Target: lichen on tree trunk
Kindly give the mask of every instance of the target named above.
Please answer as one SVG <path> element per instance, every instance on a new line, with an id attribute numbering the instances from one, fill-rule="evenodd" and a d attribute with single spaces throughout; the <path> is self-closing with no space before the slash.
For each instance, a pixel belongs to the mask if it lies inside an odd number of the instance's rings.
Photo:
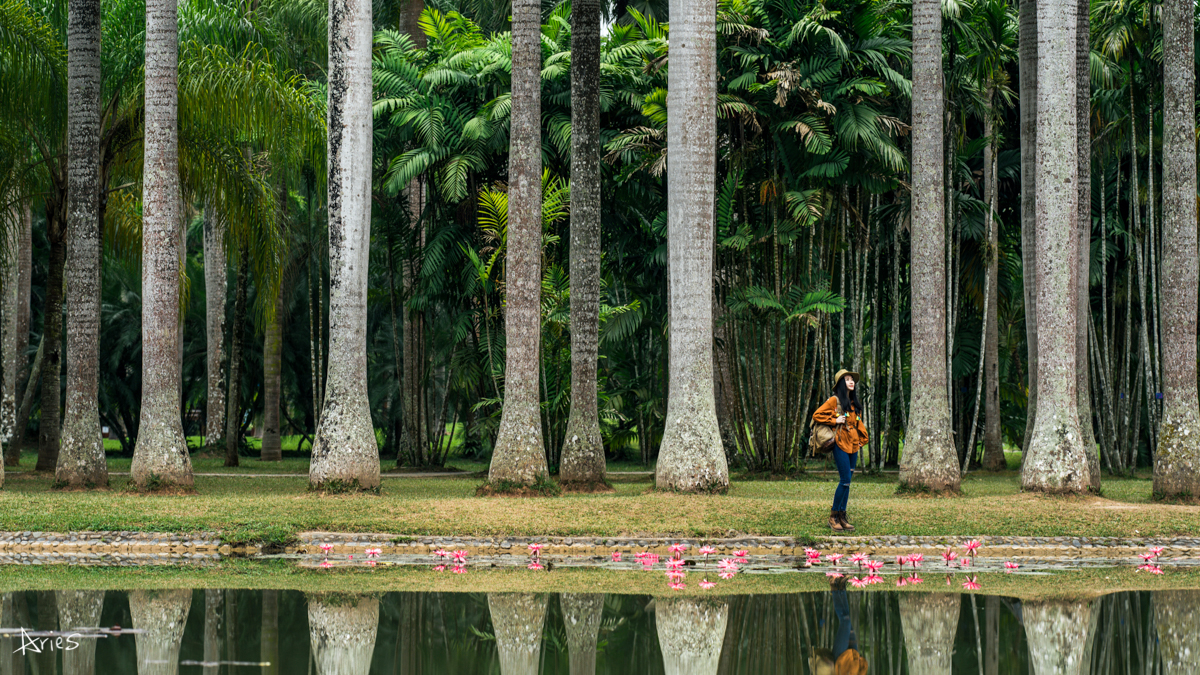
<path id="1" fill-rule="evenodd" d="M 1200 274 L 1197 265 L 1197 191 L 1195 125 L 1194 4 L 1185 0 L 1168 0 L 1163 3 L 1164 122 L 1163 133 L 1163 210 L 1161 293 L 1163 324 L 1163 414 L 1155 456 L 1153 492 L 1158 497 L 1200 499 L 1200 407 L 1197 388 L 1197 285 Z"/>
<path id="2" fill-rule="evenodd" d="M 223 366 L 225 358 L 225 339 L 227 280 L 227 262 L 224 245 L 224 225 L 210 203 L 204 208 L 203 225 L 203 244 L 206 302 L 206 373 L 207 389 L 206 408 L 205 447 L 215 450 L 223 447 L 225 438 L 226 388 Z"/>
<path id="3" fill-rule="evenodd" d="M 105 592 L 89 590 L 56 591 L 56 602 L 61 630 L 71 632 L 81 628 L 99 627 Z M 62 650 L 62 671 L 64 675 L 94 675 L 96 671 L 95 665 L 96 639 L 78 639 L 75 648 Z M 5 653 L 0 658 L 7 658 L 9 654 Z"/>
<path id="4" fill-rule="evenodd" d="M 899 610 L 908 662 L 908 672 L 923 675 L 951 674 L 952 656 L 961 607 L 960 595 L 953 593 L 901 593 L 899 599 Z"/>
<path id="5" fill-rule="evenodd" d="M 1078 205 L 1078 127 L 1075 53 L 1077 49 L 1077 0 L 1060 0 L 1038 4 L 1037 213 L 1037 272 L 1038 394 L 1034 428 L 1022 469 L 1022 489 L 1053 492 L 1081 492 L 1090 485 L 1090 472 L 1080 426 L 1076 377 L 1078 270 L 1079 266 Z"/>
<path id="6" fill-rule="evenodd" d="M 3 447 L 3 465 L 15 466 L 18 459 L 21 439 L 17 437 L 19 398 L 17 394 L 21 374 L 27 370 L 29 361 L 25 353 L 28 343 L 28 286 L 30 278 L 32 238 L 30 209 L 27 203 L 12 207 L 14 226 L 9 229 L 4 253 L 6 258 L 1 268 L 3 273 L 3 386 L 0 395 L 0 443 Z M 4 470 L 0 466 L 0 478 Z"/>
<path id="7" fill-rule="evenodd" d="M 1037 307 L 1036 282 L 1037 255 L 1036 240 L 1036 165 L 1037 121 L 1037 0 L 1019 0 L 1019 88 L 1021 171 L 1021 234 L 1023 282 L 1028 370 L 1028 390 L 1026 427 L 1022 443 L 1022 451 L 1027 452 L 1035 421 L 1037 390 L 1037 335 L 1036 312 Z"/>
<path id="8" fill-rule="evenodd" d="M 488 593 L 488 604 L 499 657 L 501 675 L 537 675 L 539 666 L 543 628 L 547 605 L 547 596 L 540 594 L 516 593 Z"/>
<path id="9" fill-rule="evenodd" d="M 192 590 L 163 590 L 149 591 L 137 590 L 129 592 L 129 604 L 133 627 L 144 632 L 135 634 L 138 675 L 176 675 L 182 638 L 192 599 Z"/>
<path id="10" fill-rule="evenodd" d="M 1076 80 L 1078 177 L 1077 185 L 1078 205 L 1076 293 L 1077 325 L 1075 346 L 1076 352 L 1076 392 L 1082 444 L 1085 449 L 1089 489 L 1098 493 L 1101 488 L 1101 473 L 1099 457 L 1093 426 L 1089 360 L 1091 229 L 1091 140 L 1090 117 L 1091 82 L 1090 69 L 1090 0 L 1077 0 L 1076 58 L 1075 63 Z"/>
<path id="11" fill-rule="evenodd" d="M 505 258 L 505 311 L 506 359 L 502 414 L 488 475 L 489 483 L 532 484 L 548 476 L 543 440 L 539 388 L 541 257 L 541 193 L 540 70 L 541 52 L 540 5 L 537 0 L 515 0 L 512 4 L 512 104 L 509 167 L 508 237 Z"/>
<path id="12" fill-rule="evenodd" d="M 284 292 L 282 288 L 277 292 L 274 304 L 273 316 L 269 317 L 264 334 L 263 363 L 264 381 L 264 397 L 263 430 L 260 454 L 260 461 L 282 461 L 282 449 L 280 425 L 282 333 L 283 309 L 282 297 Z"/>
<path id="13" fill-rule="evenodd" d="M 1155 591 L 1152 595 L 1155 622 L 1164 675 L 1197 675 L 1200 671 L 1200 608 L 1200 591 L 1196 590 Z"/>
<path id="14" fill-rule="evenodd" d="M 177 121 L 177 2 L 173 0 L 149 0 L 146 7 L 145 112 L 143 179 L 142 269 L 142 399 L 140 424 L 131 469 L 131 480 L 138 488 L 175 486 L 189 488 L 193 485 L 192 467 L 180 417 L 179 384 L 181 377 L 179 357 L 180 326 L 179 315 L 180 269 L 178 138 Z"/>
<path id="15" fill-rule="evenodd" d="M 380 487 L 379 452 L 370 413 L 367 391 L 366 321 L 371 205 L 371 163 L 366 160 L 372 156 L 371 78 L 372 6 L 370 0 L 329 0 L 329 90 L 327 155 L 329 168 L 328 205 L 330 272 L 329 329 L 329 356 L 326 390 L 310 466 L 309 481 L 310 489 L 357 489 L 375 491 Z"/>
<path id="16" fill-rule="evenodd" d="M 594 675 L 596 667 L 597 645 L 605 598 L 605 594 L 580 594 L 564 593 L 559 596 L 568 645 L 570 666 L 570 675 Z"/>
<path id="17" fill-rule="evenodd" d="M 946 293 L 946 271 L 943 264 L 945 239 L 942 50 L 941 5 L 935 0 L 917 0 L 913 3 L 912 190 L 911 286 L 912 345 L 910 410 L 899 477 L 901 485 L 941 492 L 958 490 L 961 478 L 951 428 L 950 408 L 947 396 Z"/>
<path id="18" fill-rule="evenodd" d="M 379 626 L 379 601 L 378 597 L 313 594 L 308 597 L 308 615 L 311 648 L 314 655 L 317 675 L 357 675 L 370 672 L 373 653 Z"/>
<path id="19" fill-rule="evenodd" d="M 694 598 L 669 598 L 661 597 L 656 600 L 655 623 L 666 675 L 716 675 L 724 642 L 728 619 L 728 603 L 722 600 Z"/>
<path id="20" fill-rule="evenodd" d="M 1061 600 L 1046 601 L 1028 601 L 1023 603 L 1022 610 L 1030 659 L 1035 673 L 1053 675 L 1077 675 L 1080 671 L 1093 609 L 1089 601 L 1070 602 Z"/>
<path id="21" fill-rule="evenodd" d="M 686 491 L 726 491 L 729 485 L 728 467 L 717 419 L 713 369 L 713 315 L 712 311 L 716 134 L 716 74 L 715 3 L 698 0 L 671 0 L 672 33 L 671 48 L 672 79 L 676 84 L 667 91 L 668 116 L 668 255 L 669 373 L 667 411 L 654 482 L 659 489 Z"/>
<path id="22" fill-rule="evenodd" d="M 572 5 L 571 82 L 572 134 L 570 228 L 570 330 L 572 363 L 570 412 L 562 447 L 559 474 L 563 482 L 596 483 L 605 481 L 606 468 L 603 444 L 599 425 L 597 383 L 600 281 L 600 223 L 601 189 L 599 124 L 600 70 L 600 2 L 596 0 L 574 0 Z"/>

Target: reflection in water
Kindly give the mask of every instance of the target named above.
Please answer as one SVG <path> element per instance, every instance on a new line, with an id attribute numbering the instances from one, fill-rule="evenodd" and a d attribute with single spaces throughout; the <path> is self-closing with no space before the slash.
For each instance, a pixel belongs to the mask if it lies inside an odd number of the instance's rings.
<path id="1" fill-rule="evenodd" d="M 539 594 L 500 593 L 489 593 L 488 601 L 500 664 L 501 675 L 537 675 L 541 651 L 542 636 L 547 606 L 547 596 Z"/>
<path id="2" fill-rule="evenodd" d="M 728 604 L 724 601 L 689 598 L 659 598 L 656 602 L 656 625 L 666 675 L 716 675 L 728 620 Z"/>
<path id="3" fill-rule="evenodd" d="M 1162 672 L 1166 675 L 1200 675 L 1200 590 L 1181 591 L 1161 591 L 1153 593 L 1154 614 L 1159 640 L 1162 663 Z"/>
<path id="4" fill-rule="evenodd" d="M 560 601 L 569 650 L 570 675 L 594 675 L 596 668 L 596 654 L 599 631 L 604 605 L 605 596 L 601 594 L 561 594 Z"/>
<path id="5" fill-rule="evenodd" d="M 379 601 L 377 597 L 358 594 L 319 593 L 308 596 L 309 634 L 317 675 L 364 675 L 370 671 L 379 622 Z"/>
<path id="6" fill-rule="evenodd" d="M 56 595 L 56 602 L 59 613 L 59 623 L 63 631 L 71 631 L 82 628 L 93 628 L 99 626 L 103 607 L 104 591 L 58 591 Z M 96 639 L 79 639 L 74 641 L 78 646 L 63 652 L 62 661 L 64 675 L 94 675 L 95 669 Z"/>
<path id="7" fill-rule="evenodd" d="M 262 675 L 279 675 L 279 619 L 278 604 L 279 592 L 275 590 L 263 590 L 262 595 L 262 602 L 260 638 L 260 661 L 268 665 L 262 667 Z"/>
<path id="8" fill-rule="evenodd" d="M 22 674 L 25 672 L 23 654 L 13 646 L 19 642 L 10 637 L 0 638 L 0 675 L 13 675 Z M 16 614 L 16 596 L 24 597 L 24 593 L 5 593 L 0 596 L 0 627 L 9 628 L 15 628 L 29 624 L 19 619 Z"/>
<path id="9" fill-rule="evenodd" d="M 937 594 L 905 593 L 899 597 L 899 609 L 908 657 L 909 672 L 914 674 L 931 675 L 950 673 L 955 640 L 961 607 L 960 596 L 956 594 Z"/>
<path id="10" fill-rule="evenodd" d="M 1022 604 L 1031 661 L 1035 675 L 1076 675 L 1080 672 L 1091 620 L 1092 607 L 1090 601 L 1027 601 Z"/>
<path id="11" fill-rule="evenodd" d="M 133 627 L 145 631 L 135 635 L 138 675 L 173 675 L 178 672 L 180 645 L 192 598 L 192 590 L 165 590 L 161 591 L 133 591 L 129 593 L 129 604 Z"/>
<path id="12" fill-rule="evenodd" d="M 206 589 L 204 593 L 205 603 L 205 612 L 203 646 L 203 661 L 209 665 L 204 666 L 203 671 L 204 675 L 218 675 L 220 667 L 217 662 L 221 660 L 222 633 L 224 629 L 224 592 L 219 589 Z"/>

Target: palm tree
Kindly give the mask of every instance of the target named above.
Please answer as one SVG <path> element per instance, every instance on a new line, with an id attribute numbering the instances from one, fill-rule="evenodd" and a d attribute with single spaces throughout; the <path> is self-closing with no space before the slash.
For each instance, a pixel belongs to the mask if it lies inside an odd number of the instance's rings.
<path id="1" fill-rule="evenodd" d="M 954 639 L 961 610 L 960 595 L 951 593 L 938 594 L 906 593 L 899 596 L 899 610 L 910 673 L 919 673 L 931 675 L 949 674 L 951 670 L 952 654 L 954 650 Z"/>
<path id="2" fill-rule="evenodd" d="M 177 672 L 180 648 L 192 597 L 191 590 L 172 590 L 150 591 L 139 590 L 128 593 L 129 609 L 134 628 L 141 631 L 135 635 L 135 641 L 139 675 L 168 675 Z"/>
<path id="3" fill-rule="evenodd" d="M 1200 591 L 1194 590 L 1153 591 L 1154 619 L 1162 661 L 1162 673 L 1185 673 L 1195 669 L 1194 655 L 1200 650 L 1200 633 L 1195 628 L 1200 620 Z"/>
<path id="4" fill-rule="evenodd" d="M 282 373 L 281 369 L 283 320 L 283 289 L 279 289 L 276 293 L 274 309 L 267 318 L 267 324 L 264 331 L 263 362 L 263 430 L 260 454 L 260 461 L 282 461 L 282 442 L 280 426 L 280 416 Z"/>
<path id="5" fill-rule="evenodd" d="M 1078 601 L 1054 600 L 1022 603 L 1022 610 L 1030 658 L 1035 673 L 1059 673 L 1078 672 L 1078 665 L 1082 660 L 1084 647 L 1088 642 L 1088 634 L 1094 609 L 1089 601 Z M 1048 24 L 1040 20 L 1046 15 L 1039 15 L 1039 30 Z M 1073 90 L 1067 90 L 1067 94 L 1074 95 Z M 1038 82 L 1048 82 L 1040 77 Z"/>
<path id="6" fill-rule="evenodd" d="M 487 597 L 499 658 L 501 675 L 537 675 L 539 668 L 543 628 L 547 606 L 547 597 L 541 594 L 521 593 L 489 593 Z"/>
<path id="7" fill-rule="evenodd" d="M 724 600 L 695 598 L 660 598 L 657 602 L 655 623 L 663 657 L 665 675 L 717 675 L 728 622 L 729 606 Z M 677 18 L 682 13 L 674 13 Z"/>
<path id="8" fill-rule="evenodd" d="M 380 608 L 379 598 L 365 595 L 354 595 L 346 596 L 315 594 L 308 597 L 308 614 L 311 649 L 315 660 L 317 673 L 324 675 L 348 675 L 369 672 L 378 632 Z M 331 20 L 335 14 L 330 11 Z"/>
<path id="9" fill-rule="evenodd" d="M 177 6 L 176 0 L 150 0 L 146 6 L 144 167 L 143 171 L 142 292 L 143 296 L 141 417 L 131 470 L 131 479 L 138 488 L 176 486 L 189 488 L 193 485 L 192 466 L 179 412 L 180 350 L 179 291 L 180 240 L 179 219 L 180 201 L 177 114 L 178 89 Z"/>
<path id="10" fill-rule="evenodd" d="M 380 483 L 378 450 L 367 397 L 366 321 L 367 283 L 371 204 L 371 95 L 372 6 L 370 0 L 329 0 L 329 15 L 328 196 L 330 275 L 329 362 L 327 388 L 310 467 L 310 488 L 377 490 Z"/>
<path id="11" fill-rule="evenodd" d="M 1194 4 L 1184 0 L 1170 0 L 1163 3 L 1163 81 L 1164 85 L 1163 136 L 1163 212 L 1161 290 L 1163 329 L 1163 414 L 1155 457 L 1153 494 L 1169 498 L 1200 495 L 1200 422 L 1198 418 L 1196 356 L 1197 294 L 1197 241 L 1194 28 Z"/>
<path id="12" fill-rule="evenodd" d="M 571 675 L 594 675 L 596 666 L 597 646 L 598 637 L 606 596 L 602 594 L 588 594 L 562 593 L 559 597 L 568 645 Z"/>
<path id="13" fill-rule="evenodd" d="M 670 77 L 675 84 L 667 93 L 667 142 L 671 149 L 667 156 L 668 216 L 668 240 L 669 374 L 667 412 L 656 472 L 656 486 L 661 489 L 688 491 L 725 491 L 730 477 L 717 421 L 713 373 L 712 273 L 714 240 L 716 133 L 716 3 L 699 0 L 673 0 L 670 4 L 672 21 Z"/>
<path id="14" fill-rule="evenodd" d="M 1037 211 L 1037 286 L 1039 298 L 1058 298 L 1059 302 L 1039 305 L 1036 314 L 1038 338 L 1038 391 L 1035 424 L 1022 469 L 1022 487 L 1027 490 L 1078 492 L 1089 486 L 1089 469 L 1081 435 L 1076 384 L 1076 342 L 1079 253 L 1078 220 L 1078 129 L 1075 49 L 1077 49 L 1077 0 L 1061 0 L 1038 4 Z"/>
<path id="15" fill-rule="evenodd" d="M 59 616 L 59 625 L 69 630 L 74 627 L 99 625 L 103 607 L 105 592 L 101 590 L 70 590 L 55 592 L 55 603 Z M 75 648 L 62 651 L 62 672 L 66 675 L 92 675 L 95 671 L 96 640 L 84 640 Z"/>
<path id="16" fill-rule="evenodd" d="M 597 383 L 600 278 L 600 191 L 601 185 L 599 127 L 600 101 L 600 2 L 596 0 L 574 0 L 572 5 L 571 62 L 571 106 L 572 124 L 570 262 L 571 290 L 571 408 L 561 455 L 560 479 L 566 482 L 600 483 L 605 477 L 605 457 L 599 425 Z"/>
<path id="17" fill-rule="evenodd" d="M 1090 45 L 1090 0 L 1077 0 L 1076 75 L 1078 178 L 1077 184 L 1078 204 L 1077 252 L 1078 268 L 1075 276 L 1077 317 L 1076 334 L 1076 387 L 1082 443 L 1086 453 L 1089 489 L 1099 493 L 1101 485 L 1100 466 L 1093 426 L 1091 389 L 1089 363 L 1089 320 L 1091 313 L 1090 291 L 1091 241 L 1091 127 L 1090 122 L 1091 102 Z"/>
<path id="18" fill-rule="evenodd" d="M 1022 443 L 1022 463 L 1026 457 L 1035 420 L 1037 395 L 1036 252 L 1036 158 L 1037 136 L 1037 0 L 1019 0 L 1019 97 L 1021 166 L 1021 242 L 1028 369 L 1029 375 L 1026 429 Z"/>
<path id="19" fill-rule="evenodd" d="M 55 482 L 73 487 L 107 486 L 107 468 L 100 428 L 98 396 L 100 285 L 99 195 L 100 187 L 101 78 L 100 55 L 100 26 L 101 12 L 99 0 L 72 0 L 68 6 L 68 157 L 67 262 L 68 330 L 66 407 Z"/>
<path id="20" fill-rule="evenodd" d="M 913 5 L 911 286 L 912 290 L 912 350 L 910 411 L 900 471 L 900 484 L 938 491 L 957 491 L 961 482 L 954 441 L 950 436 L 951 422 L 947 397 L 946 320 L 944 250 L 945 243 L 944 216 L 943 90 L 941 36 L 941 4 L 936 0 L 916 0 Z"/>
<path id="21" fill-rule="evenodd" d="M 532 484 L 548 474 L 544 451 L 540 411 L 539 372 L 541 261 L 541 96 L 540 83 L 541 43 L 540 5 L 539 0 L 514 0 L 512 31 L 512 91 L 511 140 L 509 160 L 509 206 L 506 263 L 506 308 L 505 312 L 506 354 L 505 385 L 502 416 L 489 470 L 489 482 Z"/>
<path id="22" fill-rule="evenodd" d="M 204 446 L 214 450 L 224 444 L 225 428 L 225 388 L 223 363 L 225 356 L 225 341 L 224 336 L 226 319 L 227 267 L 224 243 L 224 225 L 213 206 L 206 204 L 203 219 L 203 245 L 205 268 L 206 328 L 206 367 L 207 375 L 206 420 Z"/>

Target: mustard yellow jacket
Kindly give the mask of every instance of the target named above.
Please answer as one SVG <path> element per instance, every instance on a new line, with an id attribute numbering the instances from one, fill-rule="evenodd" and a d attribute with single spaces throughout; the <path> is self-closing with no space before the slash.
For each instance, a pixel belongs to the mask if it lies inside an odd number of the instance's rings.
<path id="1" fill-rule="evenodd" d="M 812 420 L 817 423 L 826 425 L 835 429 L 835 441 L 838 447 L 847 453 L 853 454 L 859 451 L 869 440 L 865 426 L 855 412 L 846 413 L 846 422 L 841 425 L 836 424 L 838 401 L 837 396 L 832 396 L 813 413 Z"/>

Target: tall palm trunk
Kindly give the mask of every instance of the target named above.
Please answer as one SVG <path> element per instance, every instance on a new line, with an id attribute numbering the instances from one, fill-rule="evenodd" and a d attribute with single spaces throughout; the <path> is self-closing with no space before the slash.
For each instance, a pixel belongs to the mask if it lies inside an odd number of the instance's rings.
<path id="1" fill-rule="evenodd" d="M 568 645 L 570 666 L 570 675 L 594 675 L 596 668 L 597 645 L 605 598 L 605 594 L 580 594 L 564 593 L 559 596 Z"/>
<path id="2" fill-rule="evenodd" d="M 224 224 L 211 206 L 205 207 L 203 224 L 204 230 L 203 245 L 204 249 L 206 306 L 206 360 L 207 382 L 205 447 L 215 450 L 224 446 L 226 401 L 226 384 L 224 378 L 226 306 L 227 286 L 227 262 L 224 245 Z"/>
<path id="3" fill-rule="evenodd" d="M 310 464 L 310 488 L 377 490 L 380 484 L 379 452 L 371 419 L 367 394 L 366 331 L 367 283 L 371 204 L 371 75 L 372 7 L 370 0 L 329 0 L 329 44 L 328 165 L 328 196 L 330 275 L 329 362 L 325 397 Z"/>
<path id="4" fill-rule="evenodd" d="M 283 289 L 279 289 L 276 297 L 273 315 L 268 321 L 264 334 L 263 361 L 264 379 L 264 397 L 263 430 L 260 457 L 260 461 L 282 461 L 282 446 L 280 424 L 282 336 L 283 310 Z"/>
<path id="5" fill-rule="evenodd" d="M 135 635 L 138 675 L 177 675 L 179 655 L 186 620 L 191 606 L 192 590 L 166 590 L 150 591 L 138 590 L 129 593 L 129 605 L 133 628 L 143 631 Z"/>
<path id="6" fill-rule="evenodd" d="M 30 284 L 32 273 L 32 213 L 27 203 L 14 208 L 15 226 L 10 231 L 5 252 L 3 296 L 3 389 L 0 401 L 0 441 L 3 445 L 4 465 L 17 466 L 22 439 L 17 436 L 18 419 L 17 412 L 21 405 L 21 398 L 18 394 L 21 376 L 28 368 L 29 360 L 25 354 L 28 345 Z"/>
<path id="7" fill-rule="evenodd" d="M 656 603 L 656 614 L 655 621 L 664 663 L 664 674 L 669 675 L 716 675 L 724 643 L 728 620 L 728 603 L 724 601 L 695 598 L 660 598 Z"/>
<path id="8" fill-rule="evenodd" d="M 1186 0 L 1168 0 L 1163 6 L 1164 116 L 1163 141 L 1163 248 L 1161 282 L 1163 329 L 1163 417 L 1155 458 L 1153 490 L 1156 495 L 1169 498 L 1183 496 L 1200 497 L 1200 422 L 1197 401 L 1196 335 L 1197 325 L 1197 240 L 1194 31 L 1194 5 Z"/>
<path id="9" fill-rule="evenodd" d="M 324 595 L 316 594 L 308 598 L 308 613 L 311 649 L 316 663 L 316 674 L 321 675 L 357 675 L 370 672 L 371 662 L 379 626 L 379 598 L 362 595 L 345 597 L 332 596 L 327 601 Z"/>
<path id="10" fill-rule="evenodd" d="M 99 355 L 98 348 L 101 278 L 100 271 L 99 202 L 100 86 L 100 0 L 72 0 L 68 6 L 68 215 L 67 288 L 68 306 L 67 392 L 61 446 L 56 469 L 56 483 L 72 486 L 107 486 L 108 476 L 99 419 L 98 386 Z"/>
<path id="11" fill-rule="evenodd" d="M 99 625 L 101 617 L 105 592 L 85 590 L 56 591 L 56 604 L 59 616 L 59 625 L 67 632 L 79 627 L 91 627 Z M 76 647 L 62 650 L 62 675 L 95 675 L 95 657 L 97 640 L 91 639 L 78 640 Z M 9 656 L 5 653 L 0 659 Z"/>
<path id="12" fill-rule="evenodd" d="M 539 668 L 542 637 L 548 597 L 540 594 L 522 593 L 488 593 L 488 605 L 496 640 L 501 675 L 537 675 Z"/>
<path id="13" fill-rule="evenodd" d="M 1091 387 L 1090 383 L 1088 327 L 1090 323 L 1091 205 L 1090 64 L 1090 0 L 1077 0 L 1076 75 L 1078 177 L 1077 184 L 1078 206 L 1078 268 L 1076 276 L 1077 289 L 1076 358 L 1076 388 L 1081 439 L 1086 455 L 1088 476 L 1087 485 L 1092 490 L 1098 492 L 1101 486 L 1099 455 L 1093 428 Z"/>
<path id="14" fill-rule="evenodd" d="M 671 80 L 667 96 L 668 118 L 668 258 L 669 372 L 667 412 L 656 473 L 657 488 L 686 491 L 725 491 L 729 484 L 729 471 L 717 421 L 713 369 L 712 270 L 714 251 L 714 214 L 716 139 L 716 3 L 699 0 L 671 0 L 672 33 Z"/>
<path id="15" fill-rule="evenodd" d="M 239 465 L 239 448 L 242 437 L 242 421 L 244 414 L 241 408 L 241 385 L 244 356 L 244 338 L 247 311 L 248 263 L 249 252 L 247 243 L 243 240 L 239 245 L 238 258 L 238 270 L 235 283 L 235 295 L 229 364 L 229 379 L 226 403 L 225 459 L 224 466 L 235 467 Z"/>
<path id="16" fill-rule="evenodd" d="M 1083 651 L 1086 644 L 1093 608 L 1088 601 L 1071 602 L 1058 600 L 1029 602 L 1023 603 L 1022 608 L 1030 659 L 1035 673 L 1057 675 L 1076 675 L 1083 658 Z"/>
<path id="17" fill-rule="evenodd" d="M 600 174 L 599 107 L 600 0 L 574 0 L 572 5 L 571 84 L 572 127 L 570 249 L 572 392 L 570 414 L 561 453 L 560 479 L 569 482 L 602 482 L 606 472 L 603 444 L 599 427 L 597 382 L 600 278 Z"/>
<path id="18" fill-rule="evenodd" d="M 952 593 L 902 593 L 899 599 L 899 609 L 906 651 L 908 656 L 908 673 L 927 675 L 951 674 L 952 655 L 954 648 L 954 640 L 961 610 L 960 595 Z"/>
<path id="19" fill-rule="evenodd" d="M 540 3 L 536 0 L 515 0 L 512 4 L 512 101 L 509 167 L 509 205 L 506 261 L 506 306 L 505 310 L 506 354 L 505 384 L 502 416 L 489 470 L 489 481 L 531 484 L 548 474 L 543 444 L 538 377 L 540 338 L 541 239 L 540 28 Z"/>
<path id="20" fill-rule="evenodd" d="M 1162 661 L 1162 672 L 1166 675 L 1184 675 L 1197 672 L 1196 658 L 1200 651 L 1200 631 L 1196 630 L 1200 622 L 1200 591 L 1194 590 L 1174 590 L 1153 592 L 1154 618 Z"/>
<path id="21" fill-rule="evenodd" d="M 279 663 L 280 657 L 279 606 L 280 591 L 263 589 L 262 594 L 262 604 L 260 630 L 260 662 L 271 665 L 263 666 L 262 675 L 278 675 L 280 671 Z"/>
<path id="22" fill-rule="evenodd" d="M 1037 306 L 1036 189 L 1036 175 L 1038 63 L 1037 0 L 1019 0 L 1019 85 L 1021 172 L 1021 234 L 1023 283 L 1028 369 L 1028 391 L 1026 427 L 1022 444 L 1022 465 L 1027 455 L 1036 415 L 1037 385 L 1037 334 L 1036 311 Z"/>
<path id="23" fill-rule="evenodd" d="M 938 491 L 957 491 L 961 481 L 954 442 L 950 435 L 951 421 L 947 389 L 946 305 L 946 270 L 943 263 L 945 244 L 945 207 L 943 133 L 944 105 L 943 101 L 941 4 L 936 0 L 915 0 L 913 4 L 912 191 L 911 289 L 912 293 L 912 347 L 910 411 L 900 471 L 900 484 Z"/>
<path id="24" fill-rule="evenodd" d="M 157 486 L 193 486 L 193 477 L 188 448 L 182 430 L 178 392 L 181 375 L 178 358 L 180 334 L 179 261 L 179 186 L 177 120 L 177 0 L 149 0 L 146 5 L 145 112 L 143 189 L 143 243 L 142 268 L 143 317 L 142 334 L 142 399 L 140 425 L 131 468 L 132 482 L 141 489 L 153 482 Z"/>
<path id="25" fill-rule="evenodd" d="M 987 286 L 989 294 L 986 310 L 986 325 L 984 345 L 984 372 L 985 390 L 984 399 L 983 467 L 991 472 L 1006 469 L 1006 463 L 1002 443 L 1000 419 L 998 358 L 999 338 L 999 299 L 998 256 L 1000 223 L 997 217 L 997 148 L 994 137 L 994 91 L 990 86 L 987 92 L 988 113 L 985 122 L 985 136 L 988 140 L 984 154 L 984 183 L 985 203 L 988 209 L 987 226 L 988 238 L 986 255 L 987 263 Z"/>
<path id="26" fill-rule="evenodd" d="M 60 449 L 61 431 L 62 317 L 66 246 L 66 229 L 65 214 L 60 205 L 47 202 L 47 233 L 49 241 L 49 259 L 44 300 L 43 327 L 44 360 L 40 386 L 40 417 L 38 437 L 37 471 L 51 471 L 56 469 Z"/>
<path id="27" fill-rule="evenodd" d="M 1076 339 L 1079 254 L 1078 219 L 1078 131 L 1076 69 L 1078 0 L 1049 0 L 1038 4 L 1037 204 L 1038 386 L 1036 421 L 1022 469 L 1022 489 L 1057 492 L 1079 492 L 1089 486 L 1089 470 L 1080 430 L 1076 384 Z"/>

